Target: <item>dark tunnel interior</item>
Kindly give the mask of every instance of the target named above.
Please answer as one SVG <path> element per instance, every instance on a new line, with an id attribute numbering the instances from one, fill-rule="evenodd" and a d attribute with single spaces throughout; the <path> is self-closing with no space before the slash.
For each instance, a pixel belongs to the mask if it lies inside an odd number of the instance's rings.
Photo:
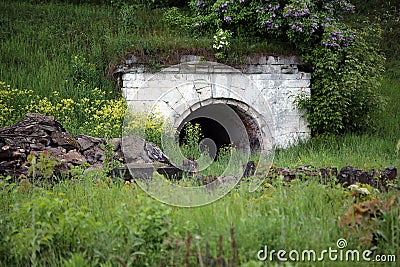
<path id="1" fill-rule="evenodd" d="M 215 120 L 209 118 L 203 117 L 198 117 L 191 120 L 190 119 L 190 123 L 195 124 L 199 124 L 201 128 L 202 132 L 204 138 L 208 138 L 213 140 L 215 143 L 218 151 L 221 147 L 223 147 L 232 144 L 229 136 L 227 132 L 221 124 Z M 186 134 L 184 130 L 183 131 L 183 127 L 179 134 L 179 138 L 180 144 L 182 144 Z"/>

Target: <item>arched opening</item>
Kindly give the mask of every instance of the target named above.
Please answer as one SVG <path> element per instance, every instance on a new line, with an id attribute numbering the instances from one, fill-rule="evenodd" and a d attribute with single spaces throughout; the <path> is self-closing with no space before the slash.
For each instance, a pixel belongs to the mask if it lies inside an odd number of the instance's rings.
<path id="1" fill-rule="evenodd" d="M 180 143 L 182 143 L 185 137 L 185 131 L 183 130 L 185 123 L 190 122 L 193 124 L 199 124 L 202 130 L 204 137 L 213 140 L 217 149 L 217 153 L 220 148 L 228 145 L 232 145 L 239 148 L 244 148 L 249 147 L 250 152 L 255 152 L 260 150 L 262 140 L 260 130 L 256 120 L 249 112 L 249 109 L 243 109 L 244 105 L 239 105 L 239 101 L 236 106 L 233 100 L 230 104 L 220 103 L 210 104 L 199 108 L 190 113 L 180 124 L 178 128 Z"/>
<path id="2" fill-rule="evenodd" d="M 237 106 L 230 104 L 229 107 L 231 107 L 237 114 L 241 120 L 246 130 L 250 145 L 251 152 L 260 151 L 261 147 L 261 133 L 258 125 L 255 119 L 245 111 L 241 109 Z"/>
<path id="3" fill-rule="evenodd" d="M 225 129 L 220 123 L 213 119 L 205 117 L 197 117 L 187 122 L 189 122 L 193 124 L 199 124 L 204 138 L 208 138 L 214 141 L 218 150 L 223 147 L 231 144 L 231 140 L 229 136 L 229 135 Z M 179 138 L 181 145 L 184 139 L 185 141 L 186 133 L 183 127 L 179 134 Z"/>

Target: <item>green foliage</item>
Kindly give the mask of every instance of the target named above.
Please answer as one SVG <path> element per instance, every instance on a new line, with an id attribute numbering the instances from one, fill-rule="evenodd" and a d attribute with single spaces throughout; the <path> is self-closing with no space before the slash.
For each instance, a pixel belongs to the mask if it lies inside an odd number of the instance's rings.
<path id="1" fill-rule="evenodd" d="M 78 55 L 74 55 L 71 59 L 70 65 L 71 71 L 71 79 L 70 79 L 72 83 L 68 83 L 72 88 L 77 87 L 79 91 L 86 90 L 85 85 L 89 85 L 86 87 L 94 87 L 98 86 L 98 82 L 99 74 L 96 68 L 95 64 L 89 62 L 85 57 Z"/>
<path id="2" fill-rule="evenodd" d="M 83 253 L 71 253 L 71 255 L 68 259 L 64 259 L 63 263 L 62 261 L 63 266 L 68 267 L 91 266 L 96 266 L 97 262 L 93 262 L 91 263 L 86 259 L 86 255 Z"/>
<path id="3" fill-rule="evenodd" d="M 345 211 L 342 205 L 350 200 L 345 198 L 345 193 L 342 188 L 326 187 L 314 182 L 306 183 L 295 183 L 288 187 L 267 185 L 253 193 L 248 193 L 248 183 L 242 183 L 226 196 L 217 202 L 197 209 L 177 209 L 172 213 L 174 222 L 180 225 L 188 225 L 190 232 L 193 236 L 197 235 L 201 237 L 200 243 L 203 251 L 208 244 L 211 254 L 216 255 L 219 247 L 218 240 L 219 235 L 223 236 L 223 244 L 224 250 L 221 256 L 226 260 L 230 258 L 230 227 L 234 228 L 236 241 L 238 245 L 238 252 L 240 259 L 240 266 L 245 263 L 256 259 L 258 251 L 268 244 L 268 249 L 287 249 L 285 250 L 310 248 L 323 250 L 342 236 L 337 226 L 337 221 L 331 218 L 336 218 Z"/>
<path id="4" fill-rule="evenodd" d="M 80 134 L 103 137 L 117 137 L 121 136 L 123 120 L 124 120 L 126 108 L 126 102 L 122 96 L 116 99 L 108 99 L 107 92 L 98 88 L 91 89 L 84 79 L 74 85 L 82 90 L 73 95 L 64 98 L 56 91 L 55 91 L 44 97 L 37 95 L 31 90 L 23 90 L 15 89 L 3 82 L 0 82 L 0 106 L 2 109 L 0 112 L 0 126 L 5 126 L 10 125 L 24 118 L 27 112 L 39 113 L 53 116 L 71 133 L 75 135 Z M 75 95 L 86 95 L 80 98 Z M 67 79 L 64 83 L 71 83 Z"/>
<path id="5" fill-rule="evenodd" d="M 397 140 L 388 140 L 386 136 L 368 135 L 361 135 L 347 134 L 339 136 L 321 136 L 315 137 L 306 142 L 301 142 L 295 146 L 285 149 L 279 149 L 275 151 L 274 163 L 277 166 L 289 166 L 294 168 L 301 165 L 324 166 L 335 166 L 339 168 L 350 165 L 358 168 L 371 170 L 372 168 L 381 169 L 390 166 L 400 166 L 400 159 L 396 154 L 395 147 Z"/>
<path id="6" fill-rule="evenodd" d="M 396 1 L 376 1 L 352 0 L 352 3 L 357 7 L 355 16 L 353 16 L 346 20 L 346 22 L 351 23 L 355 23 L 357 24 L 359 20 L 363 21 L 366 17 L 372 21 L 379 24 L 383 31 L 382 37 L 382 41 L 380 44 L 380 48 L 384 51 L 387 58 L 392 64 L 396 61 L 400 60 L 400 18 L 398 15 L 400 8 L 400 2 Z"/>
<path id="7" fill-rule="evenodd" d="M 120 158 L 116 159 L 118 155 L 114 150 L 114 144 L 110 142 L 107 142 L 103 145 L 102 143 L 101 148 L 103 149 L 104 153 L 103 170 L 105 175 L 111 175 L 113 170 L 122 166 L 122 160 L 124 159 Z"/>
<path id="8" fill-rule="evenodd" d="M 136 201 L 128 187 L 97 187 L 92 182 L 88 184 L 82 183 L 78 185 L 71 183 L 63 185 L 68 189 L 64 194 L 57 189 L 53 191 L 37 191 L 19 203 L 14 203 L 6 217 L 2 216 L 2 227 L 1 241 L 9 244 L 6 254 L 4 250 L 5 246 L 1 246 L 0 262 L 7 265 L 12 263 L 16 266 L 44 266 L 53 265 L 61 260 L 63 265 L 74 266 L 89 266 L 87 265 L 78 265 L 83 262 L 89 263 L 93 266 L 122 262 L 130 266 L 153 266 L 165 256 L 163 250 L 162 241 L 169 236 L 171 228 L 168 219 L 170 210 L 142 195 L 140 200 Z M 103 201 L 110 200 L 110 204 Z M 97 196 L 93 194 L 101 194 Z"/>
<path id="9" fill-rule="evenodd" d="M 74 88 L 64 80 L 71 80 L 74 76 L 79 82 L 83 79 L 88 83 L 93 82 L 91 88 L 97 87 L 107 92 L 108 99 L 115 97 L 113 83 L 104 77 L 109 71 L 110 65 L 119 53 L 123 53 L 129 43 L 121 32 L 117 30 L 120 25 L 114 10 L 110 7 L 86 6 L 79 6 L 64 4 L 30 4 L 26 2 L 16 1 L 8 3 L 0 2 L 0 8 L 2 15 L 0 37 L 0 53 L 6 55 L 0 59 L 0 73 L 3 80 L 14 87 L 22 89 L 27 87 L 41 97 L 48 96 L 51 92 L 56 91 L 63 97 L 81 97 L 85 94 L 81 88 Z"/>
<path id="10" fill-rule="evenodd" d="M 129 31 L 129 28 L 135 27 L 137 23 L 135 13 L 137 9 L 137 7 L 133 5 L 131 5 L 123 4 L 120 9 L 119 16 L 125 29 L 125 30 Z"/>
<path id="11" fill-rule="evenodd" d="M 231 44 L 232 33 L 231 32 L 227 30 L 225 31 L 221 29 L 219 29 L 213 37 L 214 41 L 213 48 L 217 51 L 214 56 L 218 59 L 221 59 L 225 57 L 227 52 L 228 51 Z"/>
<path id="12" fill-rule="evenodd" d="M 400 212 L 399 207 L 395 207 L 389 211 L 382 211 L 382 217 L 374 220 L 377 224 L 377 228 L 378 244 L 379 252 L 383 254 L 383 253 L 395 255 L 400 256 Z"/>
<path id="13" fill-rule="evenodd" d="M 201 128 L 200 124 L 193 124 L 189 122 L 186 122 L 182 130 L 183 132 L 184 130 L 184 137 L 182 141 L 181 149 L 183 153 L 183 155 L 187 158 L 192 158 L 199 159 L 204 151 L 200 151 L 199 145 L 201 140 L 204 138 Z"/>
<path id="14" fill-rule="evenodd" d="M 124 5 L 132 5 L 138 7 L 143 7 L 156 8 L 176 6 L 183 6 L 186 2 L 183 0 L 28 0 L 28 2 L 37 4 L 50 3 L 57 3 L 78 4 L 82 4 L 105 5 L 109 5 L 117 7 L 120 7 Z"/>
<path id="15" fill-rule="evenodd" d="M 5 266 L 93 266 L 115 266 L 119 264 L 129 266 L 184 266 L 187 256 L 194 267 L 198 265 L 198 257 L 201 255 L 216 259 L 219 255 L 227 261 L 232 257 L 232 236 L 230 231 L 233 227 L 239 258 L 239 267 L 257 258 L 258 251 L 267 245 L 269 249 L 302 250 L 306 248 L 321 251 L 330 247 L 334 247 L 338 239 L 345 237 L 346 231 L 339 228 L 338 221 L 353 203 L 353 198 L 347 189 L 332 184 L 321 185 L 316 178 L 302 181 L 296 180 L 288 184 L 271 180 L 253 193 L 248 192 L 248 184 L 245 180 L 223 198 L 212 204 L 192 209 L 168 207 L 152 199 L 133 184 L 93 182 L 88 179 L 79 181 L 64 181 L 56 185 L 50 190 L 36 188 L 28 192 L 17 191 L 15 185 L 1 184 L 0 199 L 0 242 L 7 245 L 0 246 L 0 262 Z M 398 254 L 398 207 L 394 206 L 392 210 L 377 218 L 375 228 L 379 234 L 378 249 L 380 254 Z M 370 249 L 357 238 L 347 238 L 349 249 Z M 189 246 L 189 257 L 185 243 L 190 235 L 194 238 Z M 375 193 L 377 198 L 386 199 L 390 194 Z M 218 252 L 222 242 L 223 251 Z M 343 262 L 342 266 L 347 266 L 348 262 Z"/>
<path id="16" fill-rule="evenodd" d="M 148 113 L 142 112 L 132 112 L 128 110 L 125 117 L 123 129 L 123 136 L 133 135 L 137 135 L 141 137 L 147 141 L 147 142 L 151 142 L 161 148 L 162 148 L 162 138 L 163 133 L 167 134 L 170 124 L 168 120 L 159 114 Z"/>
<path id="17" fill-rule="evenodd" d="M 305 110 L 310 127 L 314 134 L 336 134 L 346 132 L 361 132 L 371 127 L 371 117 L 374 112 L 382 109 L 382 100 L 377 92 L 382 75 L 384 58 L 378 51 L 380 31 L 378 25 L 366 25 L 357 32 L 342 22 L 343 15 L 353 11 L 354 7 L 347 0 L 333 1 L 274 1 L 256 1 L 192 0 L 190 4 L 200 26 L 215 29 L 230 30 L 238 36 L 245 35 L 240 32 L 245 32 L 253 36 L 261 36 L 266 39 L 272 36 L 286 40 L 293 44 L 301 53 L 302 59 L 312 67 L 312 95 L 310 99 L 304 98 L 298 102 L 300 108 Z"/>
<path id="18" fill-rule="evenodd" d="M 33 151 L 29 156 L 28 154 L 27 160 L 30 165 L 28 171 L 28 175 L 32 177 L 34 181 L 37 177 L 38 177 L 46 179 L 52 178 L 54 174 L 55 167 L 60 163 L 59 160 L 51 156 L 51 154 L 47 151 L 42 151 L 44 152 L 40 152 L 38 156 L 36 156 Z"/>
<path id="19" fill-rule="evenodd" d="M 185 0 L 109 0 L 109 3 L 113 6 L 115 6 L 120 7 L 126 5 L 132 6 L 136 8 L 148 8 L 152 9 L 156 8 L 175 7 L 181 7 L 185 5 Z M 94 1 L 92 0 L 87 0 L 90 1 Z"/>
<path id="20" fill-rule="evenodd" d="M 316 134 L 323 133 L 332 134 L 336 134 L 344 132 L 364 132 L 374 127 L 372 118 L 372 114 L 382 110 L 384 106 L 384 100 L 380 95 L 378 90 L 384 70 L 384 57 L 380 54 L 376 52 L 380 33 L 378 25 L 374 25 L 369 27 L 367 26 L 358 33 L 356 41 L 344 49 L 332 49 L 327 47 L 323 47 L 311 49 L 305 53 L 304 59 L 311 63 L 313 67 L 312 74 L 312 96 L 308 99 L 304 98 L 299 101 L 299 107 L 307 110 L 307 116 L 310 128 Z"/>
<path id="21" fill-rule="evenodd" d="M 176 30 L 177 31 L 182 31 L 190 32 L 196 28 L 193 28 L 195 24 L 194 19 L 184 14 L 179 8 L 175 7 L 166 10 L 163 15 L 163 21 L 171 28 Z"/>

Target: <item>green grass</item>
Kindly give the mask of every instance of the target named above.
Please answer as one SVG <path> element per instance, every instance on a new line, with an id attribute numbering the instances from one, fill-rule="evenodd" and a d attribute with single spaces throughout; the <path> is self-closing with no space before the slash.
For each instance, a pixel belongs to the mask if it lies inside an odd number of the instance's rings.
<path id="1" fill-rule="evenodd" d="M 369 248 L 345 229 L 338 228 L 338 218 L 345 213 L 352 203 L 352 196 L 342 188 L 333 186 L 324 186 L 314 181 L 304 182 L 293 182 L 290 187 L 284 186 L 278 182 L 268 187 L 264 187 L 253 193 L 249 193 L 245 182 L 237 187 L 225 197 L 214 203 L 198 208 L 175 208 L 164 205 L 150 198 L 134 185 L 124 185 L 118 181 L 113 183 L 100 175 L 96 184 L 90 179 L 78 181 L 65 181 L 48 190 L 24 185 L 9 185 L 2 181 L 0 194 L 3 203 L 0 210 L 1 230 L 0 262 L 2 265 L 25 266 L 29 264 L 39 266 L 63 266 L 66 261 L 79 261 L 74 257 L 81 258 L 92 266 L 117 266 L 120 261 L 133 266 L 183 266 L 187 258 L 192 266 L 198 266 L 197 258 L 199 254 L 205 256 L 209 246 L 209 258 L 216 260 L 219 248 L 222 244 L 223 248 L 221 255 L 227 262 L 232 256 L 233 250 L 237 249 L 239 265 L 257 261 L 257 252 L 266 245 L 272 250 L 311 249 L 318 251 L 336 247 L 336 241 L 340 238 L 346 238 L 349 249 L 364 249 Z M 400 253 L 399 247 L 378 242 L 378 253 Z M 190 257 L 186 257 L 187 247 L 183 244 L 189 235 L 193 237 L 190 247 Z M 345 263 L 325 263 L 330 266 L 349 266 Z M 375 197 L 387 199 L 390 195 L 380 194 Z M 236 242 L 236 248 L 232 248 L 232 237 Z M 395 266 L 388 264 L 376 266 Z M 388 227 L 399 227 L 394 224 Z M 231 235 L 231 227 L 235 235 Z M 139 252 L 147 253 L 139 256 Z"/>
<path id="2" fill-rule="evenodd" d="M 274 162 L 277 166 L 286 166 L 295 167 L 301 165 L 311 165 L 321 167 L 335 166 L 339 168 L 350 165 L 356 167 L 369 170 L 373 168 L 380 169 L 389 166 L 400 166 L 400 159 L 396 150 L 397 140 L 393 138 L 388 138 L 385 136 L 380 137 L 376 135 L 367 135 L 349 135 L 320 138 L 314 138 L 307 142 L 302 143 L 288 149 L 276 151 Z"/>
<path id="3" fill-rule="evenodd" d="M 0 63 L 0 78 L 15 88 L 26 88 L 33 89 L 36 94 L 47 95 L 53 91 L 58 91 L 63 96 L 72 94 L 64 81 L 72 77 L 71 59 L 76 55 L 86 57 L 89 61 L 97 66 L 98 80 L 94 86 L 101 86 L 105 88 L 110 87 L 110 82 L 103 78 L 107 71 L 106 67 L 117 54 L 124 52 L 127 41 L 122 45 L 117 45 L 123 41 L 118 30 L 118 22 L 113 11 L 109 8 L 93 6 L 79 6 L 63 4 L 33 4 L 18 2 L 2 1 L 0 5 L 2 19 L 0 52 L 2 56 Z M 111 44 L 112 40 L 118 42 Z"/>
<path id="4" fill-rule="evenodd" d="M 58 91 L 62 97 L 71 95 L 78 88 L 71 88 L 64 81 L 72 78 L 74 74 L 74 67 L 71 59 L 76 55 L 86 58 L 88 62 L 96 66 L 97 78 L 89 85 L 109 91 L 112 98 L 115 86 L 110 80 L 109 76 L 116 64 L 121 63 L 124 55 L 129 52 L 133 53 L 146 62 L 158 66 L 162 64 L 178 64 L 182 54 L 204 54 L 208 59 L 213 59 L 212 46 L 212 40 L 207 36 L 200 36 L 193 38 L 191 32 L 169 27 L 162 19 L 164 10 L 160 9 L 152 10 L 145 9 L 125 8 L 122 12 L 117 8 L 106 5 L 79 5 L 58 3 L 34 4 L 21 1 L 0 1 L 0 41 L 0 79 L 15 88 L 22 88 L 33 89 L 36 94 L 47 95 L 51 92 Z M 280 44 L 258 40 L 254 43 L 239 38 L 234 41 L 231 61 L 238 63 L 244 59 L 240 56 L 244 53 L 266 51 L 280 53 L 285 51 Z"/>
<path id="5" fill-rule="evenodd" d="M 321 250 L 336 246 L 338 238 L 346 238 L 349 250 L 371 248 L 349 232 L 338 227 L 339 217 L 344 215 L 354 201 L 348 190 L 332 185 L 321 185 L 315 181 L 295 182 L 287 186 L 276 180 L 250 194 L 245 181 L 221 199 L 209 205 L 192 209 L 170 207 L 153 200 L 134 184 L 124 185 L 122 181 L 113 181 L 102 173 L 86 173 L 45 189 L 21 179 L 15 184 L 4 178 L 0 178 L 0 266 L 153 266 L 184 266 L 187 259 L 191 266 L 199 266 L 198 256 L 207 256 L 207 244 L 209 248 L 210 259 L 215 261 L 219 254 L 226 261 L 233 256 L 232 237 L 236 240 L 239 266 L 259 266 L 256 253 L 266 245 L 271 249 L 308 249 Z M 124 21 L 119 10 L 108 6 L 59 4 L 31 4 L 26 2 L 2 0 L 0 6 L 0 80 L 12 85 L 12 88 L 31 89 L 38 95 L 47 96 L 56 90 L 63 97 L 81 98 L 90 94 L 64 82 L 83 75 L 72 63 L 75 55 L 85 57 L 84 66 L 95 66 L 88 88 L 101 87 L 110 99 L 117 97 L 115 86 L 107 75 L 114 65 L 118 64 L 126 53 L 131 52 L 144 57 L 155 66 L 177 62 L 181 53 L 203 54 L 212 59 L 211 40 L 205 36 L 192 37 L 190 33 L 172 29 L 160 20 L 164 10 L 128 10 Z M 389 60 L 380 91 L 388 98 L 385 112 L 375 115 L 375 128 L 363 135 L 348 135 L 315 138 L 288 149 L 276 151 L 274 164 L 280 167 L 305 165 L 342 167 L 348 165 L 366 169 L 400 166 L 400 152 L 395 150 L 400 137 L 400 101 L 397 32 L 392 21 L 384 25 L 386 42 L 384 48 Z M 273 41 L 238 39 L 232 45 L 231 62 L 240 63 L 244 54 L 251 53 L 284 53 L 288 47 Z M 380 222 L 379 229 L 388 239 L 377 242 L 377 251 L 382 254 L 394 253 L 400 261 L 399 220 L 395 211 Z M 399 192 L 374 193 L 373 198 L 385 200 Z M 326 266 L 350 266 L 347 262 L 324 262 Z M 188 258 L 185 242 L 192 235 Z M 282 266 L 276 261 L 266 266 Z M 397 266 L 389 263 L 374 266 Z M 298 266 L 313 266 L 304 262 Z M 234 236 L 229 232 L 234 229 Z"/>

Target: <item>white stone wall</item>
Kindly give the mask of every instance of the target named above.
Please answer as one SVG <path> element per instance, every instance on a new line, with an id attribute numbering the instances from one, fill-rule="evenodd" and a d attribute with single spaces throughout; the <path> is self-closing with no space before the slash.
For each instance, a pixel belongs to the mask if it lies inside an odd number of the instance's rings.
<path id="1" fill-rule="evenodd" d="M 140 65 L 120 69 L 122 82 L 122 91 L 128 102 L 138 111 L 144 111 L 155 104 L 158 110 L 173 120 L 176 127 L 192 112 L 202 106 L 219 103 L 225 103 L 240 106 L 241 110 L 247 110 L 263 131 L 267 128 L 272 132 L 275 145 L 279 147 L 285 147 L 296 142 L 296 140 L 309 137 L 310 131 L 304 119 L 294 105 L 295 97 L 301 94 L 310 95 L 310 74 L 298 71 L 296 58 L 261 57 L 255 62 L 251 62 L 240 71 L 225 65 L 209 62 L 188 62 L 164 69 L 160 72 L 155 74 L 146 73 Z"/>

